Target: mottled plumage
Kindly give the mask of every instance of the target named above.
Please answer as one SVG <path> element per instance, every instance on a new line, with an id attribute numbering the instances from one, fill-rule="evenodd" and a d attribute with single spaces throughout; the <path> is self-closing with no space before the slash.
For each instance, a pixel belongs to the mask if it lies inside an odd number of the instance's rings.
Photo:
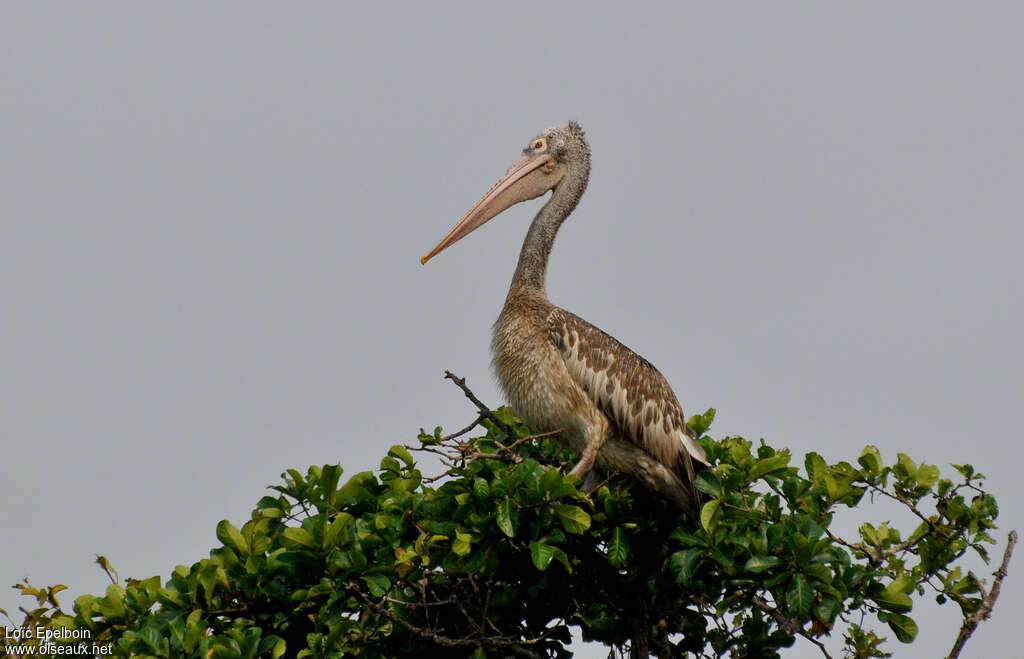
<path id="1" fill-rule="evenodd" d="M 684 418 L 681 406 L 665 378 L 652 364 L 603 331 L 571 313 L 555 307 L 546 317 L 549 337 L 565 363 L 569 374 L 590 400 L 611 422 L 612 432 L 628 440 L 674 471 L 686 483 L 691 483 L 694 476 L 693 458 L 706 464 L 705 452 L 692 437 Z"/>
<path id="2" fill-rule="evenodd" d="M 572 472 L 584 475 L 593 467 L 630 474 L 692 515 L 696 513 L 700 499 L 693 485 L 695 465 L 706 464 L 705 454 L 686 426 L 681 406 L 663 376 L 654 366 L 609 335 L 571 313 L 554 306 L 547 298 L 545 287 L 546 266 L 558 228 L 577 205 L 589 179 L 590 151 L 579 124 L 571 122 L 544 131 L 532 140 L 523 155 L 425 258 L 424 262 L 515 203 L 553 191 L 551 198 L 539 211 L 527 233 L 506 302 L 495 325 L 492 345 L 495 371 L 512 407 L 535 432 L 559 430 L 558 439 L 582 457 Z"/>

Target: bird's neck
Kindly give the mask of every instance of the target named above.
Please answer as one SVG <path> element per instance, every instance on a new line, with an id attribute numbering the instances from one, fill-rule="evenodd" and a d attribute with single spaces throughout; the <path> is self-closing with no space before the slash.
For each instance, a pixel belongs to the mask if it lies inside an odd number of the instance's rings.
<path id="1" fill-rule="evenodd" d="M 559 185 L 554 188 L 551 198 L 539 211 L 531 224 L 523 243 L 518 263 L 509 292 L 509 298 L 520 292 L 539 293 L 546 298 L 546 268 L 557 232 L 561 225 L 578 204 L 587 184 L 589 176 L 589 161 L 574 170 L 570 169 Z"/>

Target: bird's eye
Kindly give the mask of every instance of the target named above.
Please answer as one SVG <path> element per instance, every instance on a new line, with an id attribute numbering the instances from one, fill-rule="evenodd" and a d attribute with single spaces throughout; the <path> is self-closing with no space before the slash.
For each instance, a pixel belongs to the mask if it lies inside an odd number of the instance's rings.
<path id="1" fill-rule="evenodd" d="M 542 138 L 538 138 L 532 142 L 530 148 L 534 151 L 543 151 L 546 147 L 546 140 Z"/>

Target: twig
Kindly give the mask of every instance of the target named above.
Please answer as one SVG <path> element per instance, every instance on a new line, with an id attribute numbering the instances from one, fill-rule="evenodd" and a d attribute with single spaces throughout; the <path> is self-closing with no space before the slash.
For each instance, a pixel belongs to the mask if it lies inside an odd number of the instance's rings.
<path id="1" fill-rule="evenodd" d="M 826 659 L 832 659 L 824 644 L 819 641 L 805 631 L 798 620 L 788 617 L 779 610 L 769 604 L 760 595 L 755 595 L 752 599 L 753 604 L 758 608 L 768 613 L 783 630 L 792 636 L 801 636 L 808 640 L 817 646 Z"/>
<path id="2" fill-rule="evenodd" d="M 503 431 L 512 437 L 518 437 L 518 433 L 507 424 L 499 419 L 490 409 L 490 408 L 477 398 L 470 389 L 466 386 L 464 378 L 460 378 L 451 372 L 446 370 L 445 373 L 445 379 L 450 379 L 461 389 L 469 400 L 474 403 L 480 412 L 481 417 L 486 418 L 496 425 Z"/>
<path id="3" fill-rule="evenodd" d="M 523 646 L 535 644 L 544 638 L 547 634 L 531 639 L 522 639 L 506 637 L 453 638 L 440 635 L 430 630 L 419 627 L 394 614 L 357 589 L 351 589 L 350 592 L 356 596 L 365 605 L 376 613 L 403 627 L 408 631 L 440 646 L 449 648 L 462 647 L 488 646 L 498 648 L 505 648 L 514 653 L 539 659 L 541 655 Z"/>
<path id="4" fill-rule="evenodd" d="M 472 641 L 465 639 L 453 639 L 439 635 L 429 630 L 418 627 L 395 615 L 369 598 L 358 590 L 352 590 L 353 593 L 369 608 L 378 614 L 400 625 L 415 634 L 444 647 L 456 647 L 470 645 L 477 645 L 477 642 Z"/>
<path id="5" fill-rule="evenodd" d="M 444 436 L 440 440 L 442 443 L 461 436 L 467 433 L 478 425 L 485 417 L 481 414 L 468 425 L 460 430 Z"/>
<path id="6" fill-rule="evenodd" d="M 119 577 L 117 572 L 110 563 L 106 556 L 96 555 L 96 564 L 100 565 L 111 581 L 111 583 L 116 585 L 118 583 Z"/>
<path id="7" fill-rule="evenodd" d="M 453 596 L 443 600 L 416 602 L 409 601 L 389 596 L 384 596 L 383 599 L 388 602 L 391 603 L 409 607 L 425 607 L 445 605 L 454 603 L 456 601 Z"/>
<path id="8" fill-rule="evenodd" d="M 867 483 L 868 487 L 873 491 L 900 503 L 904 505 L 916 516 L 928 525 L 931 530 L 942 537 L 948 540 L 953 540 L 955 536 L 940 530 L 933 519 L 927 516 L 923 513 L 906 497 L 898 493 L 891 493 L 871 483 Z"/>
<path id="9" fill-rule="evenodd" d="M 1016 531 L 1011 531 L 1008 535 L 1007 545 L 1000 566 L 993 574 L 995 579 L 988 594 L 977 577 L 971 574 L 982 595 L 982 602 L 978 609 L 966 617 L 953 647 L 947 659 L 957 659 L 965 644 L 977 627 L 981 620 L 988 618 L 994 606 L 999 594 L 1002 581 L 1007 575 L 1007 569 L 1013 550 L 1018 538 Z"/>
<path id="10" fill-rule="evenodd" d="M 541 438 L 554 435 L 563 431 L 559 429 L 551 431 L 521 437 L 512 443 L 505 445 L 498 443 L 498 453 L 484 453 L 479 451 L 471 453 L 467 451 L 463 453 L 466 460 L 471 462 L 480 459 L 490 459 L 510 461 L 517 464 L 524 460 L 513 450 L 522 444 Z"/>
<path id="11" fill-rule="evenodd" d="M 853 543 L 835 535 L 826 528 L 825 533 L 835 542 L 850 549 L 864 553 L 867 557 L 868 561 L 874 566 L 881 565 L 883 560 L 894 554 L 905 551 L 914 547 L 919 544 L 930 534 L 935 531 L 930 530 L 917 537 L 912 537 L 905 541 L 892 546 L 892 547 L 876 550 L 861 542 Z"/>

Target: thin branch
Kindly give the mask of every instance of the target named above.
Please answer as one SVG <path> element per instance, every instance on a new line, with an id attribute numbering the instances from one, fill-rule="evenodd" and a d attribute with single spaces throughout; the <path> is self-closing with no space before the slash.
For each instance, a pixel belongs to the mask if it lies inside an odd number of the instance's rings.
<path id="1" fill-rule="evenodd" d="M 988 618 L 998 597 L 1003 579 L 1007 576 L 1007 569 L 1018 537 L 1015 529 L 1008 534 L 1007 544 L 1000 567 L 993 573 L 995 579 L 988 594 L 977 577 L 971 574 L 982 595 L 982 602 L 978 609 L 966 617 L 953 647 L 947 659 L 957 659 L 965 644 L 982 620 Z"/>
<path id="2" fill-rule="evenodd" d="M 556 435 L 562 432 L 564 430 L 560 428 L 555 430 L 543 432 L 521 437 L 512 443 L 506 445 L 502 445 L 502 449 L 505 450 L 510 451 L 516 448 L 520 445 L 534 440 Z"/>
<path id="3" fill-rule="evenodd" d="M 473 440 L 450 442 L 468 432 L 486 417 L 481 414 L 472 424 L 455 433 L 442 437 L 439 443 L 417 447 L 406 445 L 407 450 L 431 453 L 438 456 L 446 471 L 436 476 L 422 479 L 424 483 L 431 483 L 449 476 L 452 470 L 465 468 L 466 463 L 481 459 L 491 459 L 512 462 L 516 464 L 524 461 L 515 450 L 522 444 L 560 433 L 561 429 L 523 436 L 508 444 L 497 443 L 498 453 L 485 453 L 476 450 L 476 444 Z"/>
<path id="4" fill-rule="evenodd" d="M 474 403 L 480 412 L 481 416 L 488 419 L 506 433 L 512 437 L 518 437 L 518 433 L 507 424 L 499 419 L 491 410 L 490 408 L 477 398 L 465 383 L 465 378 L 460 378 L 451 372 L 446 370 L 445 373 L 445 379 L 450 379 L 461 389 L 469 400 Z"/>
<path id="5" fill-rule="evenodd" d="M 440 646 L 449 648 L 486 646 L 498 648 L 504 648 L 518 655 L 541 659 L 541 655 L 524 646 L 533 645 L 546 637 L 547 633 L 533 639 L 523 639 L 504 636 L 495 637 L 459 638 L 458 639 L 440 635 L 430 630 L 419 627 L 394 614 L 357 589 L 351 589 L 350 592 L 356 596 L 366 606 L 376 613 L 401 626 L 411 633 L 430 641 Z"/>
<path id="6" fill-rule="evenodd" d="M 443 600 L 416 602 L 409 601 L 389 596 L 384 596 L 383 599 L 388 602 L 408 607 L 427 607 L 451 604 L 456 601 L 453 596 Z"/>
<path id="7" fill-rule="evenodd" d="M 898 493 L 891 493 L 884 489 L 872 483 L 867 483 L 867 486 L 873 491 L 900 503 L 904 505 L 916 516 L 928 525 L 931 530 L 942 537 L 948 540 L 953 540 L 955 536 L 940 530 L 934 520 L 923 513 L 906 497 Z"/>
<path id="8" fill-rule="evenodd" d="M 378 614 L 400 625 L 410 632 L 444 647 L 457 647 L 471 645 L 477 645 L 477 642 L 464 639 L 454 639 L 439 635 L 429 630 L 418 627 L 395 615 L 369 598 L 358 590 L 353 590 L 352 592 L 369 608 Z"/>
<path id="9" fill-rule="evenodd" d="M 231 608 L 226 608 L 206 610 L 202 612 L 208 616 L 227 616 L 239 613 L 248 613 L 249 611 L 245 604 L 243 602 L 240 606 Z"/>
<path id="10" fill-rule="evenodd" d="M 822 643 L 805 631 L 799 621 L 784 614 L 778 609 L 770 605 L 759 595 L 755 595 L 752 599 L 753 604 L 773 618 L 778 625 L 786 632 L 792 636 L 801 636 L 808 640 L 817 646 L 826 659 L 832 659 L 823 643 Z"/>
<path id="11" fill-rule="evenodd" d="M 477 426 L 485 417 L 481 414 L 476 417 L 470 424 L 456 432 L 446 435 L 441 438 L 442 443 L 461 436 L 467 433 Z"/>
<path id="12" fill-rule="evenodd" d="M 907 540 L 884 549 L 874 549 L 861 542 L 853 543 L 835 535 L 826 528 L 825 533 L 835 542 L 850 549 L 864 553 L 867 557 L 869 562 L 874 566 L 880 566 L 883 560 L 894 554 L 908 550 L 913 548 L 919 544 L 933 532 L 931 529 L 919 536 L 913 537 Z"/>

